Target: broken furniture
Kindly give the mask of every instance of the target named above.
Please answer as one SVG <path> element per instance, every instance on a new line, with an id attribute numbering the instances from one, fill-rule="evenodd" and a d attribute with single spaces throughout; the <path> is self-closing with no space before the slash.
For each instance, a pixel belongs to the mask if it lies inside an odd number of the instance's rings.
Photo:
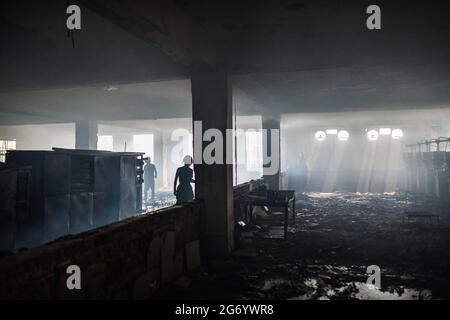
<path id="1" fill-rule="evenodd" d="M 437 223 L 439 223 L 440 219 L 438 214 L 434 214 L 427 212 L 405 212 L 405 213 L 402 218 L 402 222 L 405 223 L 406 220 L 408 223 L 412 220 L 421 219 L 427 219 L 431 225 L 432 225 L 434 220 Z"/>
<path id="2" fill-rule="evenodd" d="M 284 239 L 288 238 L 287 237 L 287 233 L 289 217 L 289 208 L 291 208 L 294 226 L 295 224 L 295 191 L 291 190 L 283 190 L 279 191 L 273 190 L 266 190 L 266 192 L 260 193 L 258 191 L 254 192 L 251 192 L 237 200 L 238 206 L 244 209 L 245 217 L 247 221 L 245 222 L 251 223 L 253 219 L 253 207 L 259 206 L 262 207 L 279 207 L 284 208 Z"/>

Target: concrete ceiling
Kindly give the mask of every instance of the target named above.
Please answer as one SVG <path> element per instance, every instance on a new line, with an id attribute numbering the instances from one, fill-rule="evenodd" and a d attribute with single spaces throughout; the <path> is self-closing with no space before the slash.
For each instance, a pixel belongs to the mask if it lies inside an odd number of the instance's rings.
<path id="1" fill-rule="evenodd" d="M 316 69 L 331 69 L 344 67 L 446 63 L 450 62 L 450 25 L 448 1 L 420 1 L 404 0 L 390 1 L 380 0 L 375 3 L 380 6 L 382 14 L 382 30 L 370 31 L 366 28 L 366 8 L 375 2 L 369 0 L 327 0 L 239 1 L 176 1 L 183 10 L 214 39 L 218 34 L 226 45 L 227 63 L 230 70 L 237 73 L 294 71 Z"/>
<path id="2" fill-rule="evenodd" d="M 106 86 L 100 86 L 24 91 L 17 91 L 6 93 L 0 93 L 0 125 L 8 125 L 50 123 L 65 123 L 80 120 L 114 121 L 127 120 L 149 120 L 175 118 L 191 118 L 192 114 L 191 104 L 192 100 L 189 80 L 173 80 Z M 260 115 L 263 109 L 261 105 L 238 87 L 234 86 L 233 93 L 235 106 L 237 115 Z"/>
<path id="3" fill-rule="evenodd" d="M 403 65 L 430 63 L 448 63 L 450 58 L 448 6 L 447 1 L 377 0 L 382 12 L 382 30 L 371 31 L 366 28 L 366 8 L 373 3 L 367 0 L 301 0 L 269 0 L 265 1 L 255 0 L 240 1 L 234 0 L 201 1 L 195 0 L 146 0 L 125 1 L 91 0 L 82 2 L 102 16 L 148 42 L 156 44 L 174 59 L 187 64 L 203 64 L 222 63 L 232 73 L 296 71 L 300 70 L 336 68 L 354 66 Z"/>
<path id="4" fill-rule="evenodd" d="M 98 86 L 54 89 L 4 93 L 0 93 L 0 110 L 10 114 L 17 113 L 16 122 L 10 122 L 15 119 L 0 117 L 0 124 L 71 122 L 79 120 L 128 120 L 187 117 L 191 116 L 190 80 L 174 80 L 109 86 Z"/>
<path id="5" fill-rule="evenodd" d="M 188 74 L 186 68 L 175 62 L 153 45 L 134 36 L 84 7 L 82 11 L 82 29 L 74 33 L 74 48 L 65 25 L 67 1 L 41 0 L 24 2 L 12 1 L 4 3 L 0 12 L 0 39 L 2 46 L 0 53 L 0 92 L 4 92 L 56 88 L 106 85 L 186 78 Z"/>
<path id="6" fill-rule="evenodd" d="M 382 112 L 376 111 L 342 112 L 326 113 L 328 114 L 321 113 L 287 114 L 282 117 L 283 128 L 288 129 L 297 129 L 299 128 L 321 130 L 330 129 L 342 129 L 349 128 L 358 129 L 388 127 L 394 128 L 399 127 L 403 129 L 406 127 L 416 128 L 421 125 L 431 127 L 441 127 L 446 130 L 450 130 L 450 108 L 444 109 L 435 109 L 431 110 L 425 109 L 405 110 L 387 110 Z"/>
<path id="7" fill-rule="evenodd" d="M 222 61 L 231 73 L 234 86 L 234 101 L 239 114 L 326 112 L 342 111 L 439 108 L 450 108 L 450 23 L 446 1 L 377 1 L 382 9 L 382 30 L 368 31 L 365 26 L 367 1 L 191 1 L 187 0 L 117 1 L 92 0 L 80 2 L 82 9 L 82 31 L 75 31 L 75 49 L 65 29 L 65 1 L 43 1 L 24 4 L 6 4 L 0 14 L 2 48 L 0 55 L 0 124 L 64 122 L 80 119 L 117 120 L 150 119 L 190 116 L 191 99 L 188 69 L 200 63 Z"/>
<path id="8" fill-rule="evenodd" d="M 450 108 L 450 64 L 440 65 L 405 67 L 349 68 L 273 73 L 256 73 L 232 76 L 234 87 L 234 105 L 238 115 L 251 115 L 279 113 L 286 114 L 290 113 L 383 110 Z M 84 119 L 104 121 L 191 117 L 191 97 L 189 80 L 173 80 L 108 86 L 97 86 L 0 93 L 0 109 L 3 113 L 0 119 L 1 124 L 71 122 Z"/>
<path id="9" fill-rule="evenodd" d="M 277 111 L 284 113 L 323 112 L 377 110 L 439 108 L 450 107 L 450 64 L 419 66 L 361 67 L 311 70 L 294 72 L 285 72 L 259 73 L 234 76 L 235 85 L 262 106 L 266 112 Z"/>

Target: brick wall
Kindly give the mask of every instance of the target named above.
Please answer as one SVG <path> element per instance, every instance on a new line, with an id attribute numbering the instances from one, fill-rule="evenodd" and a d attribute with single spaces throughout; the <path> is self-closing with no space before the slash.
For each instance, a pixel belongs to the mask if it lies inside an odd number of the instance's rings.
<path id="1" fill-rule="evenodd" d="M 153 213 L 130 218 L 120 222 L 74 236 L 66 237 L 55 242 L 4 258 L 0 262 L 0 299 L 15 299 L 32 298 L 41 299 L 68 299 L 72 298 L 93 299 L 99 298 L 108 299 L 150 298 L 161 285 L 173 280 L 186 270 L 199 266 L 199 221 L 202 208 L 201 202 L 196 201 L 192 203 L 160 210 Z M 66 272 L 69 265 L 79 265 L 81 272 L 81 290 L 68 290 L 66 283 L 69 276 Z"/>
<path id="2" fill-rule="evenodd" d="M 199 200 L 191 203 L 159 210 L 153 213 L 134 217 L 103 227 L 73 236 L 68 236 L 51 243 L 1 259 L 0 264 L 0 299 L 132 299 L 149 298 L 163 285 L 175 279 L 185 271 L 200 266 L 200 215 L 203 207 Z M 66 272 L 69 265 L 78 265 L 81 271 L 81 290 L 67 290 L 66 280 L 71 276 Z M 261 179 L 235 186 L 234 191 L 235 198 L 246 193 L 263 183 Z"/>

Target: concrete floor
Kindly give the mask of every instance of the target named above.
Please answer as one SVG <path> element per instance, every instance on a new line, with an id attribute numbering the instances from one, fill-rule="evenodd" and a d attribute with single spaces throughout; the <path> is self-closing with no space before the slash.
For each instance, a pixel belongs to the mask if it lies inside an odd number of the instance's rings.
<path id="1" fill-rule="evenodd" d="M 450 269 L 450 229 L 449 210 L 425 199 L 414 199 L 404 194 L 364 194 L 344 193 L 310 194 L 297 201 L 297 222 L 295 227 L 290 227 L 288 241 L 278 239 L 280 228 L 276 226 L 282 224 L 282 215 L 259 218 L 254 226 L 247 226 L 239 230 L 240 237 L 239 246 L 228 261 L 210 262 L 203 269 L 181 277 L 176 283 L 161 290 L 160 298 L 213 299 L 217 298 L 248 299 L 433 299 L 450 298 L 450 279 L 447 274 Z M 370 265 L 378 265 L 381 269 L 381 290 L 371 289 L 366 285 L 366 268 Z M 419 218 L 415 221 L 402 222 L 405 211 L 418 211 L 439 214 L 439 222 Z"/>

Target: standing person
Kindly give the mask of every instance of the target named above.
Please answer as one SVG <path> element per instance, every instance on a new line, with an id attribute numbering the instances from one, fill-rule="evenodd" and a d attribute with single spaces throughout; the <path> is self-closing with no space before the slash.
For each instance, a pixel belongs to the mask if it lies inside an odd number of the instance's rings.
<path id="1" fill-rule="evenodd" d="M 191 184 L 195 182 L 193 178 L 193 171 L 190 167 L 192 164 L 192 157 L 187 155 L 183 160 L 184 166 L 180 167 L 177 169 L 174 181 L 174 194 L 177 199 L 177 204 L 191 201 L 194 197 L 193 190 Z M 177 188 L 177 181 L 179 178 L 179 183 Z"/>
<path id="2" fill-rule="evenodd" d="M 149 157 L 145 159 L 144 172 L 144 201 L 147 202 L 149 189 L 151 189 L 151 198 L 152 202 L 154 200 L 155 192 L 155 180 L 157 177 L 157 171 L 155 165 L 151 163 L 151 158 Z"/>

